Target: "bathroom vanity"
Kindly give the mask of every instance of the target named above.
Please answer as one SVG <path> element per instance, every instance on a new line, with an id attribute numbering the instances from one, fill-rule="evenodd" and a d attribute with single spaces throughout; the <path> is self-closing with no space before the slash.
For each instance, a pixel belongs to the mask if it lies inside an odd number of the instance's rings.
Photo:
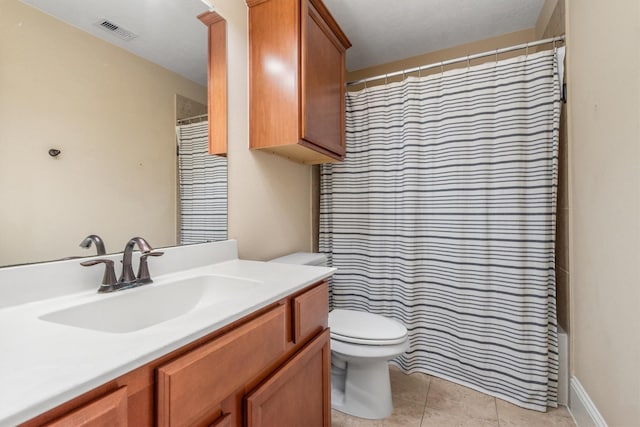
<path id="1" fill-rule="evenodd" d="M 0 321 L 3 325 L 23 324 L 25 328 L 1 328 L 0 335 L 3 345 L 0 368 L 3 384 L 0 390 L 0 425 L 152 426 L 211 425 L 215 426 L 330 425 L 330 367 L 327 278 L 334 270 L 327 268 L 237 260 L 236 242 L 229 241 L 167 249 L 164 269 L 175 270 L 156 275 L 152 284 L 107 295 L 83 291 L 11 306 L 0 309 Z M 207 264 L 180 270 L 181 251 L 202 250 L 212 256 L 198 255 Z M 111 316 L 110 307 L 118 307 L 121 320 L 99 322 L 99 315 Z M 163 272 L 160 258 L 149 267 Z M 0 271 L 0 287 L 6 283 Z M 132 307 L 140 311 L 135 316 Z"/>

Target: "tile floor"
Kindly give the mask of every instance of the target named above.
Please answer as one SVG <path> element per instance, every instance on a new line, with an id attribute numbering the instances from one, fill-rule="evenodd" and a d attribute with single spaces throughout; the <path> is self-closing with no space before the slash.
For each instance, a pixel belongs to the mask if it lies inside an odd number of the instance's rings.
<path id="1" fill-rule="evenodd" d="M 431 427 L 535 427 L 539 426 L 564 427 L 576 426 L 565 406 L 550 410 L 546 413 L 527 410 L 468 388 L 434 377 L 417 373 L 406 375 L 392 365 L 390 370 L 394 407 L 393 415 L 385 420 L 367 420 L 349 416 L 337 411 L 332 410 L 332 427 Z"/>

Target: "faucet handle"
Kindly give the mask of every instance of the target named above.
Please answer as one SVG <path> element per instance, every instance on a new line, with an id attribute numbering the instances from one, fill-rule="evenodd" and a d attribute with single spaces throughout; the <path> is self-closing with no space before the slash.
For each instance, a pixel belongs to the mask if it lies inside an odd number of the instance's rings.
<path id="1" fill-rule="evenodd" d="M 100 288 L 98 290 L 99 293 L 110 292 L 114 290 L 117 282 L 116 277 L 113 260 L 107 259 L 94 259 L 86 261 L 79 263 L 83 266 L 92 266 L 97 265 L 103 263 L 105 264 L 105 270 Z"/>
<path id="2" fill-rule="evenodd" d="M 165 252 L 148 252 L 141 255 L 139 262 L 139 267 L 137 277 L 137 283 L 143 284 L 152 283 L 152 278 L 151 280 L 148 265 L 147 258 L 150 256 L 159 257 L 157 256 L 162 256 Z"/>

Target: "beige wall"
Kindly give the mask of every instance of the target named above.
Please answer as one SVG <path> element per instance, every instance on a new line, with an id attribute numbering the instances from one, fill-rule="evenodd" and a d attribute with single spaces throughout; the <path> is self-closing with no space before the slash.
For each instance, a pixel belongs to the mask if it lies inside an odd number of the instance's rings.
<path id="1" fill-rule="evenodd" d="M 571 280 L 573 372 L 610 426 L 634 426 L 640 424 L 640 333 L 640 172 L 640 2 L 633 0 L 605 2 L 598 0 L 568 1 L 567 8 L 569 111 L 569 136 L 571 228 L 571 249 L 570 268 Z"/>
<path id="2" fill-rule="evenodd" d="M 564 34 L 565 27 L 564 0 L 545 0 L 545 1 L 538 17 L 535 28 L 535 32 L 536 38 L 541 39 L 553 36 Z"/>
<path id="3" fill-rule="evenodd" d="M 247 8 L 243 0 L 216 0 L 216 8 L 227 21 L 228 34 L 229 88 L 229 133 L 228 142 L 229 150 L 229 237 L 238 239 L 240 258 L 264 260 L 295 251 L 311 251 L 312 245 L 311 206 L 312 202 L 311 187 L 312 167 L 295 163 L 279 156 L 262 152 L 252 152 L 248 148 L 248 46 Z"/>
<path id="4" fill-rule="evenodd" d="M 206 103 L 200 103 L 180 95 L 176 95 L 176 119 L 180 120 L 182 119 L 186 119 L 203 115 L 206 115 L 208 109 Z"/>
<path id="5" fill-rule="evenodd" d="M 87 234 L 98 233 L 105 239 L 108 251 L 120 251 L 128 239 L 135 234 L 145 236 L 154 247 L 174 244 L 176 232 L 175 99 L 177 93 L 206 105 L 206 88 L 52 18 L 15 0 L 1 0 L 0 5 L 0 180 L 0 265 L 92 253 L 78 248 L 79 241 Z M 59 148 L 63 153 L 56 160 L 47 154 L 49 148 Z"/>

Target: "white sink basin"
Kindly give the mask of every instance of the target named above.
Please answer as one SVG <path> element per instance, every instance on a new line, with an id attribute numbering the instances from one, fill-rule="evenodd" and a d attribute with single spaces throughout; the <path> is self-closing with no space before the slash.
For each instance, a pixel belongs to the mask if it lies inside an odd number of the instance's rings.
<path id="1" fill-rule="evenodd" d="M 159 285 L 153 284 L 102 295 L 100 299 L 40 316 L 41 320 L 80 328 L 113 333 L 125 333 L 137 331 L 197 310 L 201 308 L 229 301 L 243 296 L 247 291 L 259 286 L 262 282 L 225 276 L 211 275 L 201 275 Z"/>

